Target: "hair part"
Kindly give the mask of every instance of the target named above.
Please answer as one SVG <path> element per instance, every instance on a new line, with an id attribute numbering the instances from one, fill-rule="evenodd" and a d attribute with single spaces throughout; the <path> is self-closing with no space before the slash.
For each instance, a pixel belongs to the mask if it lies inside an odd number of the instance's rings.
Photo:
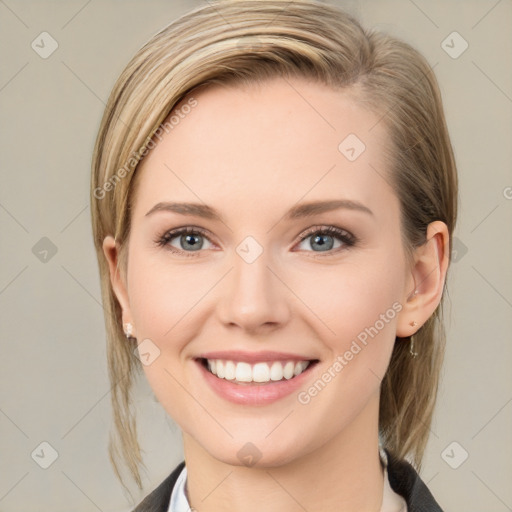
<path id="1" fill-rule="evenodd" d="M 423 56 L 409 45 L 391 36 L 365 29 L 350 15 L 333 6 L 311 0 L 238 0 L 211 2 L 184 15 L 154 35 L 133 57 L 116 82 L 107 103 L 93 153 L 91 184 L 91 210 L 94 241 L 98 258 L 107 336 L 107 351 L 115 433 L 110 438 L 109 451 L 114 470 L 124 486 L 120 471 L 122 461 L 141 490 L 142 486 L 139 469 L 143 463 L 137 436 L 135 416 L 131 408 L 131 392 L 134 374 L 141 371 L 141 362 L 133 355 L 137 342 L 125 338 L 122 328 L 121 309 L 111 285 L 108 266 L 102 248 L 104 237 L 112 234 L 120 245 L 119 270 L 126 273 L 132 207 L 138 166 L 154 140 L 155 134 L 180 102 L 197 88 L 214 84 L 248 84 L 278 77 L 303 77 L 345 92 L 360 105 L 374 112 L 386 129 L 391 143 L 385 156 L 390 172 L 390 180 L 400 202 L 403 245 L 410 263 L 414 248 L 426 243 L 426 228 L 431 221 L 440 220 L 446 223 L 451 238 L 457 217 L 457 176 L 454 158 L 443 111 L 441 96 L 433 71 Z M 421 353 L 417 359 L 410 358 L 408 342 L 396 342 L 388 369 L 381 384 L 379 430 L 383 446 L 401 458 L 408 456 L 419 470 L 427 441 L 436 399 L 445 341 L 442 300 L 434 313 L 414 336 Z M 123 174 L 122 179 L 113 181 L 111 177 Z"/>

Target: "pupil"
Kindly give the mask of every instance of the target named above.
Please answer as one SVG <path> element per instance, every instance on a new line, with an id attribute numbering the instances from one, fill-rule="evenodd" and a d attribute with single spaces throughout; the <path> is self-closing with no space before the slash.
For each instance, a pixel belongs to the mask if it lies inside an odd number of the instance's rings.
<path id="1" fill-rule="evenodd" d="M 183 236 L 186 242 L 186 244 L 190 244 L 190 247 L 195 250 L 199 249 L 199 242 L 194 242 L 193 239 L 199 237 L 196 235 L 188 234 Z"/>
<path id="2" fill-rule="evenodd" d="M 332 237 L 328 235 L 316 235 L 313 240 L 314 240 L 313 243 L 318 244 L 319 244 L 320 249 L 323 251 L 331 249 L 333 245 L 332 241 L 331 242 L 330 244 L 326 242 L 325 243 L 325 238 L 331 238 L 331 241 Z"/>

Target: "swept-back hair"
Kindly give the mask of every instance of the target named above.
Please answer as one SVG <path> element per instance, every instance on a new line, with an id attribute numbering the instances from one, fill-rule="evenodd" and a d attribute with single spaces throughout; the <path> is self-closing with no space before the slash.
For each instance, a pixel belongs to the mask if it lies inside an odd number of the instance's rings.
<path id="1" fill-rule="evenodd" d="M 401 224 L 403 243 L 407 254 L 425 242 L 427 224 L 439 219 L 447 224 L 451 240 L 457 214 L 457 173 L 443 111 L 441 96 L 433 71 L 423 56 L 409 45 L 391 36 L 363 28 L 356 19 L 332 5 L 311 0 L 223 0 L 195 9 L 169 24 L 150 39 L 133 57 L 116 82 L 107 103 L 97 138 L 92 161 L 91 200 L 92 225 L 99 266 L 106 325 L 109 374 L 111 380 L 114 428 L 108 445 L 112 463 L 120 482 L 121 462 L 142 489 L 139 467 L 143 462 L 137 438 L 136 422 L 131 406 L 131 391 L 135 371 L 140 372 L 142 363 L 133 355 L 137 342 L 125 338 L 122 327 L 121 309 L 111 286 L 108 265 L 102 250 L 103 238 L 112 234 L 120 245 L 120 270 L 126 271 L 126 250 L 130 229 L 130 209 L 138 164 L 162 132 L 162 124 L 180 101 L 196 87 L 209 84 L 258 82 L 275 77 L 304 77 L 349 93 L 354 101 L 375 113 L 388 131 L 391 146 L 387 160 L 392 184 L 401 206 Z M 408 457 L 419 470 L 429 434 L 444 351 L 445 334 L 442 316 L 443 297 L 434 313 L 414 336 L 420 356 L 411 359 L 408 342 L 396 341 L 388 369 L 381 384 L 379 420 L 379 435 L 384 446 L 399 457 Z"/>

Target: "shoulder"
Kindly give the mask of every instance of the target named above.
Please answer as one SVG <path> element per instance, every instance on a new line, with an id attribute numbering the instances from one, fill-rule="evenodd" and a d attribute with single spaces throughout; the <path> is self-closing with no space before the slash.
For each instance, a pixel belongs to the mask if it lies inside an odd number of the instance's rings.
<path id="1" fill-rule="evenodd" d="M 185 465 L 185 461 L 182 461 L 171 473 L 168 477 L 151 492 L 137 505 L 133 512 L 167 512 L 172 491 L 181 472 Z"/>
<path id="2" fill-rule="evenodd" d="M 391 488 L 397 493 L 404 497 L 407 505 L 408 512 L 442 512 L 442 510 L 432 495 L 427 487 L 411 464 L 407 461 L 403 459 L 399 459 L 387 450 L 385 450 L 387 457 L 387 465 L 388 477 Z"/>

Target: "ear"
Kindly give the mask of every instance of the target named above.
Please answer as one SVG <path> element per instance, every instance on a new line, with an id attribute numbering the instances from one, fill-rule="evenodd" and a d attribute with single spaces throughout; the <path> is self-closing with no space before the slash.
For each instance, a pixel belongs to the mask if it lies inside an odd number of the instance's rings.
<path id="1" fill-rule="evenodd" d="M 129 303 L 126 282 L 125 278 L 119 268 L 119 252 L 120 246 L 110 234 L 104 240 L 102 245 L 103 251 L 109 266 L 111 284 L 114 292 L 122 308 L 122 324 L 131 323 L 133 327 L 133 320 Z M 136 336 L 132 331 L 132 335 L 136 337 Z"/>
<path id="2" fill-rule="evenodd" d="M 396 337 L 407 337 L 413 335 L 428 319 L 432 315 L 439 304 L 442 296 L 449 260 L 449 236 L 448 229 L 445 223 L 441 221 L 434 221 L 427 226 L 426 242 L 415 250 L 413 267 L 408 272 L 402 303 L 403 307 L 398 317 Z"/>

